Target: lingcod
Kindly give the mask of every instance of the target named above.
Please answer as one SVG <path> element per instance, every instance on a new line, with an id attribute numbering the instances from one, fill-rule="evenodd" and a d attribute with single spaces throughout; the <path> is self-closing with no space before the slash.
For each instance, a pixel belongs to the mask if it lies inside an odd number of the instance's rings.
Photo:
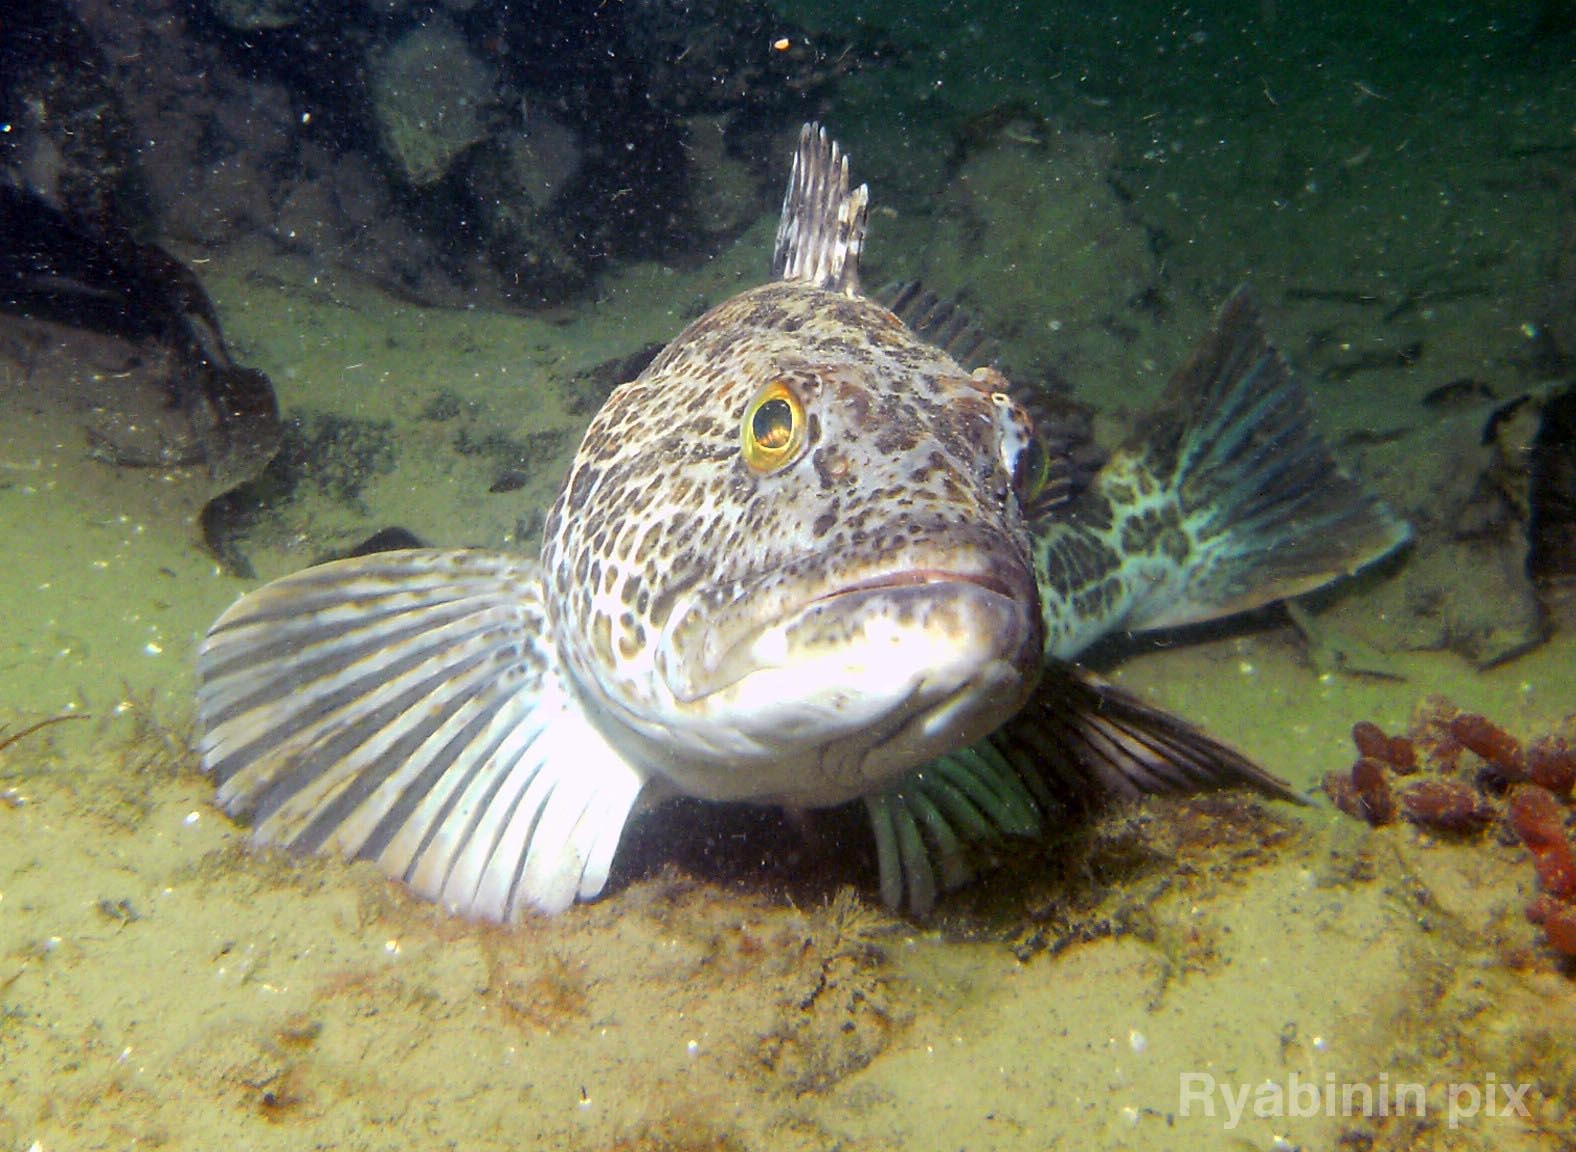
<path id="1" fill-rule="evenodd" d="M 1408 528 L 1343 470 L 1313 428 L 1309 399 L 1263 331 L 1251 294 L 1238 292 L 1170 383 L 1159 410 L 1124 444 L 1101 454 L 1080 411 L 1009 381 L 995 366 L 960 364 L 957 323 L 917 305 L 883 306 L 859 287 L 870 198 L 825 130 L 811 123 L 799 135 L 768 281 L 697 318 L 593 417 L 545 524 L 538 557 L 488 550 L 408 549 L 334 561 L 281 578 L 244 596 L 211 626 L 198 655 L 199 752 L 222 805 L 261 843 L 368 859 L 418 894 L 465 916 L 496 920 L 560 910 L 603 893 L 623 832 L 647 809 L 673 796 L 802 810 L 863 803 L 873 830 L 882 899 L 921 914 L 1012 840 L 1039 836 L 1067 815 L 1064 786 L 1122 794 L 1239 785 L 1290 797 L 1291 789 L 1227 745 L 1084 670 L 1074 659 L 1102 636 L 1204 622 L 1317 589 L 1394 551 Z"/>

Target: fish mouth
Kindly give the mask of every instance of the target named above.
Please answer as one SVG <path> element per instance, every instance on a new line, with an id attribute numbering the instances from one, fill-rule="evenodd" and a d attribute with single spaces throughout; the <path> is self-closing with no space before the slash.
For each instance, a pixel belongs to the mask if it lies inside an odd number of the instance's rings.
<path id="1" fill-rule="evenodd" d="M 846 652 L 850 666 L 875 658 L 875 649 L 915 645 L 915 659 L 953 661 L 974 658 L 1038 667 L 1044 638 L 1037 584 L 1031 568 L 1013 557 L 987 556 L 966 548 L 939 563 L 891 564 L 845 573 L 820 590 L 809 590 L 784 572 L 764 573 L 726 597 L 701 595 L 678 611 L 664 635 L 663 676 L 678 702 L 695 702 L 727 691 L 756 673 L 813 664 L 823 673 L 838 666 L 840 652 Z"/>
<path id="2" fill-rule="evenodd" d="M 839 587 L 811 599 L 808 604 L 817 604 L 870 592 L 879 592 L 912 587 L 930 587 L 939 585 L 962 584 L 973 585 L 1008 599 L 1015 599 L 1015 590 L 1008 580 L 991 571 L 971 572 L 932 568 L 916 568 L 868 577 Z"/>
<path id="3" fill-rule="evenodd" d="M 657 666 L 672 696 L 670 713 L 684 715 L 696 736 L 694 759 L 675 758 L 664 770 L 681 791 L 708 799 L 758 801 L 813 807 L 837 804 L 879 789 L 905 772 L 985 735 L 1018 710 L 1040 676 L 1045 633 L 1033 570 L 1010 555 L 961 548 L 906 564 L 861 565 L 833 576 L 823 568 L 763 574 L 746 584 L 710 589 L 683 604 L 658 647 Z"/>

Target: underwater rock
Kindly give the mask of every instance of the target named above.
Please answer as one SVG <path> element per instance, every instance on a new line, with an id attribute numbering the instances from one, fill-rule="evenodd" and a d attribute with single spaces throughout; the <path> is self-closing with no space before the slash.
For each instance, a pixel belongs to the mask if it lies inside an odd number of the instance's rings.
<path id="1" fill-rule="evenodd" d="M 0 252 L 0 359 L 5 385 L 0 395 L 11 420 L 46 414 L 63 415 L 84 430 L 93 455 L 115 465 L 165 468 L 200 465 L 206 470 L 214 495 L 258 473 L 278 447 L 279 423 L 273 387 L 262 373 L 238 366 L 229 357 L 214 310 L 195 275 L 167 253 L 119 231 L 92 231 L 38 197 L 0 184 L 0 234 L 9 238 Z"/>
<path id="2" fill-rule="evenodd" d="M 807 99 L 829 88 L 833 80 L 856 67 L 862 54 L 843 42 L 828 50 L 816 45 L 800 27 L 782 17 L 771 5 L 755 0 L 650 0 L 621 6 L 626 43 L 641 65 L 651 99 L 677 117 L 706 111 L 750 119 L 780 117 L 803 108 Z"/>
<path id="3" fill-rule="evenodd" d="M 315 7 L 314 0 L 206 0 L 206 6 L 217 20 L 236 31 L 275 30 L 292 26 L 308 16 Z"/>
<path id="4" fill-rule="evenodd" d="M 518 122 L 498 129 L 472 152 L 464 168 L 463 182 L 487 255 L 506 285 L 524 285 L 537 296 L 583 289 L 590 276 L 590 263 L 577 257 L 560 212 L 568 189 L 577 188 L 586 152 L 581 133 L 548 111 L 544 101 L 528 95 L 518 101 Z"/>
<path id="5" fill-rule="evenodd" d="M 1556 190 L 1557 228 L 1551 260 L 1530 348 L 1530 366 L 1547 377 L 1567 373 L 1576 362 L 1576 171 L 1567 163 L 1547 176 Z M 1562 6 L 1568 6 L 1568 0 L 1562 0 Z"/>
<path id="6" fill-rule="evenodd" d="M 1159 269 L 1147 230 L 1122 201 L 1111 182 L 1119 154 L 1114 139 L 1039 125 L 1034 136 L 1008 126 L 999 135 L 967 152 L 937 208 L 947 224 L 935 230 L 919 274 L 928 287 L 965 304 L 1003 345 L 1015 349 L 1015 373 L 1077 382 L 1124 378 L 1124 364 L 1137 356 L 1145 335 L 1133 302 L 1146 299 L 1158 281 Z M 1155 352 L 1154 360 L 1167 363 L 1172 356 Z"/>
<path id="7" fill-rule="evenodd" d="M 505 138 L 502 151 L 507 179 L 507 193 L 538 211 L 544 209 L 570 185 L 583 165 L 583 147 L 579 133 L 543 109 L 539 101 L 522 98 L 520 131 Z"/>
<path id="8" fill-rule="evenodd" d="M 491 98 L 495 79 L 494 71 L 471 53 L 460 30 L 447 18 L 439 16 L 409 30 L 384 52 L 374 53 L 368 64 L 370 96 L 382 146 L 406 181 L 417 188 L 432 185 L 445 176 L 457 158 L 488 135 L 484 111 Z"/>
<path id="9" fill-rule="evenodd" d="M 1530 455 L 1529 480 L 1528 571 L 1546 608 L 1555 615 L 1564 616 L 1576 605 L 1576 386 L 1567 386 L 1544 402 Z"/>
<path id="10" fill-rule="evenodd" d="M 1526 445 L 1536 424 L 1536 411 L 1530 408 L 1496 424 L 1491 442 L 1484 443 L 1485 417 L 1481 411 L 1441 412 L 1397 456 L 1387 449 L 1374 456 L 1373 476 L 1386 475 L 1385 460 L 1406 483 L 1391 490 L 1416 531 L 1404 566 L 1390 579 L 1366 588 L 1364 638 L 1387 651 L 1452 651 L 1479 668 L 1493 667 L 1532 651 L 1548 637 L 1547 619 L 1526 569 Z"/>
<path id="11" fill-rule="evenodd" d="M 258 535 L 282 534 L 302 540 L 327 538 L 321 501 L 311 513 L 303 513 L 298 502 L 305 496 L 366 514 L 362 493 L 371 481 L 394 470 L 400 452 L 391 421 L 363 419 L 318 410 L 299 410 L 281 425 L 279 449 L 258 475 L 214 500 L 203 510 L 200 525 L 204 545 L 233 573 L 249 577 L 256 573 L 248 552 Z M 315 562 L 351 554 L 368 543 L 365 539 L 323 549 Z"/>
<path id="12" fill-rule="evenodd" d="M 749 165 L 729 152 L 726 138 L 727 118 L 719 113 L 688 117 L 684 126 L 690 164 L 690 194 L 695 224 L 700 233 L 712 237 L 728 237 L 741 231 L 757 219 L 765 205 L 760 182 Z"/>
<path id="13" fill-rule="evenodd" d="M 267 377 L 232 362 L 211 303 L 194 273 L 161 248 L 139 241 L 149 200 L 159 200 L 158 165 L 141 162 L 156 150 L 133 148 L 133 139 L 158 139 L 157 156 L 185 155 L 168 132 L 146 129 L 130 109 L 145 94 L 124 84 L 124 68 L 146 66 L 122 38 L 100 51 L 104 30 L 84 22 L 105 17 L 101 9 L 29 2 L 9 6 L 0 28 L 0 237 L 0 417 L 37 451 L 55 453 L 68 468 L 82 459 L 78 443 L 86 437 L 86 455 L 118 468 L 146 469 L 147 483 L 117 476 L 112 486 L 134 504 L 145 495 L 164 514 L 188 518 L 213 497 L 259 472 L 277 447 L 279 430 L 275 395 Z M 161 42 L 155 33 L 109 25 L 139 43 Z M 135 93 L 123 107 L 122 90 Z"/>
<path id="14" fill-rule="evenodd" d="M 100 229 L 122 219 L 126 210 L 126 191 L 136 159 L 128 121 L 98 45 L 69 6 L 31 0 L 7 4 L 0 33 L 0 180 L 89 225 Z"/>

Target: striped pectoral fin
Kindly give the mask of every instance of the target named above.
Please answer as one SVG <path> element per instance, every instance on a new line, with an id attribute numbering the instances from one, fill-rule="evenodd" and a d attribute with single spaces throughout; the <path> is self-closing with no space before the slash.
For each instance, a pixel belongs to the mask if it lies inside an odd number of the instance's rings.
<path id="1" fill-rule="evenodd" d="M 198 705 L 203 766 L 219 783 L 218 801 L 230 814 L 253 822 L 253 840 L 303 851 L 327 850 L 371 860 L 422 895 L 466 915 L 507 921 L 528 907 L 551 913 L 598 894 L 645 777 L 607 744 L 558 675 L 535 562 L 499 553 L 421 551 L 378 554 L 324 565 L 279 580 L 242 599 L 217 621 L 200 649 Z"/>

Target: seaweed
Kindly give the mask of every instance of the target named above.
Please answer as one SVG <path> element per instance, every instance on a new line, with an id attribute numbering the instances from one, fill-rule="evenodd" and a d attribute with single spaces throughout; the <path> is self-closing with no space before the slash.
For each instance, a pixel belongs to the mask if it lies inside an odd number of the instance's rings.
<path id="1" fill-rule="evenodd" d="M 651 343 L 630 354 L 612 358 L 574 375 L 563 389 L 563 402 L 566 412 L 578 416 L 588 416 L 599 410 L 618 385 L 636 378 L 655 358 L 664 345 Z"/>
<path id="2" fill-rule="evenodd" d="M 550 429 L 528 433 L 521 439 L 499 431 L 478 434 L 464 427 L 455 435 L 454 448 L 462 456 L 483 458 L 492 465 L 495 474 L 488 491 L 495 493 L 512 491 L 525 487 L 536 474 L 541 464 L 556 460 L 571 435 L 563 429 Z"/>
<path id="3" fill-rule="evenodd" d="M 762 1033 L 757 1051 L 761 1065 L 798 1094 L 823 1093 L 876 1058 L 908 1020 L 910 1014 L 900 1006 L 886 971 L 886 954 L 882 938 L 887 920 L 863 904 L 852 887 L 844 887 L 809 918 L 799 946 L 800 961 L 777 1004 L 777 1020 Z"/>
<path id="4" fill-rule="evenodd" d="M 329 498 L 359 508 L 361 492 L 373 477 L 392 471 L 397 455 L 392 421 L 360 419 L 327 412 L 305 412 L 286 421 L 281 448 L 267 472 L 291 494 L 306 484 Z"/>

